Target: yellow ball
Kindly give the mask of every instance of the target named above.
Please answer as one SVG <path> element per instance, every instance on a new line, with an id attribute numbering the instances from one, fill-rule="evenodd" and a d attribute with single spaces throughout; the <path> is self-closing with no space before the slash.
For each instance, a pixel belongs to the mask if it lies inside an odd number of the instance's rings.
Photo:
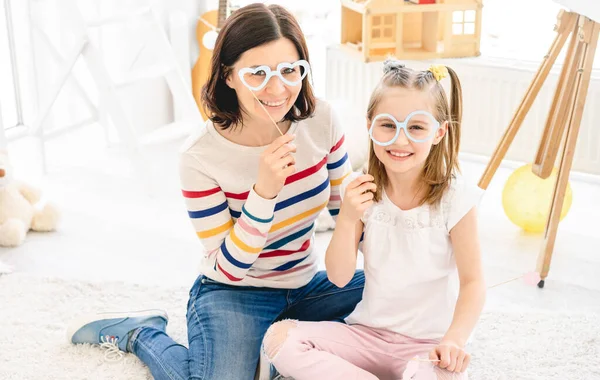
<path id="1" fill-rule="evenodd" d="M 531 164 L 527 164 L 519 168 L 510 175 L 504 187 L 502 195 L 502 202 L 505 213 L 512 222 L 527 232 L 533 232 L 537 233 L 545 230 L 552 200 L 554 188 L 558 172 L 557 168 L 554 168 L 551 175 L 546 179 L 542 179 L 533 173 Z M 567 188 L 560 217 L 560 221 L 567 215 L 572 203 L 572 191 L 569 183 Z"/>

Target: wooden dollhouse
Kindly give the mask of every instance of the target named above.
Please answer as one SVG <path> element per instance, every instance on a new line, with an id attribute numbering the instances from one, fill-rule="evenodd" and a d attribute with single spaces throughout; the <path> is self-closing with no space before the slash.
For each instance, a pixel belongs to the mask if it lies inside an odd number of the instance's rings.
<path id="1" fill-rule="evenodd" d="M 341 0 L 342 7 L 341 38 L 342 45 L 360 51 L 365 62 L 384 60 L 387 56 L 392 55 L 397 58 L 411 60 L 479 56 L 480 50 L 482 0 Z"/>

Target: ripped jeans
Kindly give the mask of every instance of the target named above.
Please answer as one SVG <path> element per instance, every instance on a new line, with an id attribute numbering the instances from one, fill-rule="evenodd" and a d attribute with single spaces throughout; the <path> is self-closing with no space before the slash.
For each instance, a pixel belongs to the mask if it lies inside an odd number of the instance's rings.
<path id="1" fill-rule="evenodd" d="M 155 379 L 237 380 L 253 380 L 256 372 L 264 334 L 273 322 L 286 319 L 294 319 L 304 321 L 341 321 L 352 312 L 362 297 L 364 282 L 364 272 L 360 269 L 343 289 L 328 281 L 325 271 L 318 272 L 308 284 L 298 289 L 281 289 L 231 286 L 219 283 L 200 275 L 190 290 L 187 313 L 188 347 L 177 343 L 164 332 L 151 328 L 142 328 L 135 331 L 130 340 L 132 352 L 147 365 Z"/>

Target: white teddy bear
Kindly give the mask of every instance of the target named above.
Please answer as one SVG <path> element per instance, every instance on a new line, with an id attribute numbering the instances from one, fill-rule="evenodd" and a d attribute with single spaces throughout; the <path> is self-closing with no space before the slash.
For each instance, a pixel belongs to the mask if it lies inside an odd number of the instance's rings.
<path id="1" fill-rule="evenodd" d="M 9 247 L 14 247 L 22 244 L 29 230 L 44 232 L 55 230 L 59 219 L 59 214 L 57 209 L 51 204 L 46 204 L 42 207 L 37 207 L 41 197 L 40 191 L 28 185 L 12 181 L 12 172 L 6 151 L 0 151 L 0 246 Z"/>

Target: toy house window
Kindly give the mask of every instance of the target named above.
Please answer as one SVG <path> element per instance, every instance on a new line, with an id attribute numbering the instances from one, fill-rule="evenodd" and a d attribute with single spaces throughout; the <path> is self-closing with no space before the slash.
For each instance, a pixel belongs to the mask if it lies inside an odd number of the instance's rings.
<path id="1" fill-rule="evenodd" d="M 468 10 L 466 11 L 454 11 L 452 17 L 453 22 L 452 25 L 452 33 L 455 35 L 475 35 L 475 26 L 476 12 L 473 10 Z"/>
<path id="2" fill-rule="evenodd" d="M 377 15 L 372 17 L 372 23 L 371 36 L 373 39 L 388 40 L 392 40 L 394 36 L 395 32 L 395 15 Z"/>

